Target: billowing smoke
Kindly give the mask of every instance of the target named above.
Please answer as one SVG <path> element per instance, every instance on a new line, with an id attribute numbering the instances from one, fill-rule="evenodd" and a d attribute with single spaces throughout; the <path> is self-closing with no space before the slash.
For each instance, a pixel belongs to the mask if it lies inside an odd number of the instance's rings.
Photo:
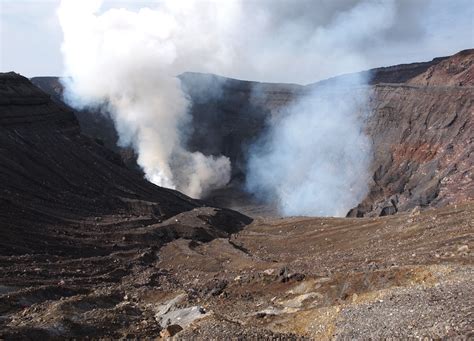
<path id="1" fill-rule="evenodd" d="M 353 77 L 350 86 L 339 81 L 332 83 L 330 87 L 316 88 L 287 107 L 271 122 L 270 131 L 252 146 L 248 163 L 247 188 L 259 198 L 275 205 L 283 215 L 343 216 L 361 201 L 367 193 L 371 150 L 371 144 L 363 130 L 363 124 L 367 116 L 366 98 L 367 92 L 362 83 L 359 89 Z"/>
<path id="2" fill-rule="evenodd" d="M 189 133 L 189 100 L 183 92 L 177 76 L 186 71 L 209 72 L 231 77 L 265 81 L 280 81 L 306 83 L 342 73 L 361 70 L 387 59 L 387 51 L 420 47 L 425 35 L 425 25 L 420 18 L 425 10 L 441 2 L 437 0 L 318 0 L 265 0 L 255 1 L 237 0 L 181 1 L 175 0 L 149 1 L 150 8 L 137 8 L 136 2 L 124 2 L 129 9 L 113 9 L 110 3 L 99 0 L 62 0 L 58 13 L 64 35 L 63 50 L 68 100 L 76 106 L 106 106 L 113 116 L 122 146 L 131 145 L 138 152 L 138 160 L 148 179 L 159 185 L 176 188 L 192 196 L 201 196 L 211 189 L 225 185 L 229 181 L 230 163 L 225 156 L 209 156 L 185 150 L 186 140 Z M 366 194 L 370 146 L 363 132 L 363 117 L 366 98 L 362 91 L 356 96 L 341 95 L 341 91 L 317 88 L 284 109 L 269 122 L 269 131 L 250 149 L 247 188 L 260 196 L 277 201 L 284 214 L 302 214 L 343 215 Z M 338 89 L 347 88 L 348 84 L 332 84 Z M 365 84 L 366 80 L 358 80 L 357 85 Z"/>
<path id="3" fill-rule="evenodd" d="M 168 3 L 161 10 L 141 9 L 137 12 L 120 9 L 111 9 L 99 15 L 99 11 L 102 1 L 84 1 L 66 0 L 61 3 L 58 13 L 64 36 L 62 49 L 66 68 L 66 99 L 75 107 L 106 106 L 113 118 L 119 135 L 119 143 L 123 146 L 132 146 L 138 154 L 138 163 L 143 169 L 148 179 L 158 185 L 177 189 L 193 197 L 199 197 L 209 190 L 226 184 L 230 178 L 230 160 L 223 156 L 206 156 L 199 152 L 189 152 L 184 147 L 186 129 L 189 122 L 188 107 L 189 103 L 176 76 L 188 65 L 187 58 L 200 58 L 197 44 L 182 25 L 189 15 L 187 11 L 192 9 Z"/>
<path id="4" fill-rule="evenodd" d="M 337 78 L 319 87 L 307 86 L 307 92 L 294 100 L 270 122 L 269 131 L 250 148 L 246 188 L 260 199 L 275 204 L 283 215 L 300 215 L 343 216 L 361 201 L 368 192 L 369 171 L 371 156 L 371 144 L 364 132 L 364 124 L 367 114 L 367 79 L 363 78 L 363 74 L 357 74 L 350 77 Z M 361 67 L 364 63 L 364 56 L 359 47 L 378 37 L 374 32 L 381 32 L 392 24 L 395 12 L 394 3 L 370 1 L 362 1 L 335 16 L 334 20 L 323 27 L 318 27 L 311 38 L 313 45 L 320 46 L 322 51 L 328 51 L 329 58 L 338 58 L 339 68 L 345 68 L 348 64 Z"/>

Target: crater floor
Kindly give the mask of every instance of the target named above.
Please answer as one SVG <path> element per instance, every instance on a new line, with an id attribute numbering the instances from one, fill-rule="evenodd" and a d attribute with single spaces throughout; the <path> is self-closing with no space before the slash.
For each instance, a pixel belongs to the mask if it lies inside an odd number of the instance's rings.
<path id="1" fill-rule="evenodd" d="M 175 335 L 183 338 L 222 339 L 229 337 L 271 337 L 316 339 L 437 337 L 472 336 L 473 317 L 472 313 L 474 284 L 473 249 L 474 203 L 468 203 L 377 218 L 258 218 L 239 232 L 231 235 L 197 241 L 186 235 L 158 248 L 148 232 L 172 224 L 197 227 L 212 219 L 214 213 L 208 208 L 198 208 L 157 224 L 137 228 L 133 223 L 128 228 L 120 216 L 106 216 L 97 221 L 84 222 L 85 230 L 102 227 L 95 237 L 90 233 L 75 236 L 77 241 L 87 237 L 88 249 L 81 255 L 28 254 L 0 257 L 0 338 L 11 339 L 19 338 L 110 337 L 153 337 Z M 114 224 L 120 227 L 120 234 L 104 233 Z M 212 224 L 226 224 L 225 219 Z"/>

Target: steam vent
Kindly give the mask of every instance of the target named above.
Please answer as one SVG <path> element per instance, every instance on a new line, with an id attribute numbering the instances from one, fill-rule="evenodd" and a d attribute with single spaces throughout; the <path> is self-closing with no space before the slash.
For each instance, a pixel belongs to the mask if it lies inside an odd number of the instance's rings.
<path id="1" fill-rule="evenodd" d="M 356 0 L 332 1 L 257 1 L 121 2 L 65 0 L 39 3 L 6 1 L 0 6 L 0 340 L 61 340 L 65 339 L 248 340 L 467 339 L 474 337 L 474 180 L 474 50 L 472 46 L 474 4 L 466 0 L 405 2 Z"/>

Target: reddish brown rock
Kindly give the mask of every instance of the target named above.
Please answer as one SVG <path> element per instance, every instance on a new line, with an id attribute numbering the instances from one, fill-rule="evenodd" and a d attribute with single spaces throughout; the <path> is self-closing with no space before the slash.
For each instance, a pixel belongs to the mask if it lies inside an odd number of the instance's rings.
<path id="1" fill-rule="evenodd" d="M 370 80 L 371 87 L 338 89 L 336 93 L 342 98 L 357 91 L 368 91 L 370 116 L 367 121 L 366 130 L 373 142 L 373 156 L 369 194 L 358 206 L 349 212 L 350 216 L 389 214 L 409 210 L 417 206 L 423 208 L 462 202 L 474 197 L 472 176 L 473 160 L 472 121 L 474 109 L 473 72 L 474 49 L 462 51 L 450 57 L 436 58 L 429 62 L 406 64 L 380 68 L 363 72 Z M 345 83 L 349 84 L 354 75 L 345 75 L 306 86 L 287 84 L 269 84 L 235 80 L 206 74 L 186 73 L 180 76 L 185 89 L 192 99 L 192 133 L 188 140 L 189 149 L 209 154 L 222 154 L 228 156 L 232 163 L 232 182 L 227 188 L 216 190 L 208 196 L 207 200 L 217 205 L 238 208 L 254 215 L 275 214 L 273 208 L 258 202 L 243 191 L 248 147 L 266 130 L 268 119 L 279 114 L 284 107 L 312 90 L 331 85 L 335 79 L 345 79 Z M 47 91 L 57 95 L 57 80 L 37 78 L 33 81 Z M 107 145 L 114 144 L 109 126 L 103 125 L 101 129 L 90 134 L 105 139 Z M 94 114 L 81 113 L 84 127 L 95 120 Z M 214 89 L 205 92 L 201 89 Z M 92 130 L 85 127 L 86 133 Z"/>
<path id="2" fill-rule="evenodd" d="M 448 58 L 435 65 L 433 65 L 425 72 L 409 80 L 409 84 L 428 86 L 474 86 L 474 49 L 470 49 L 468 50 L 464 50 Z"/>

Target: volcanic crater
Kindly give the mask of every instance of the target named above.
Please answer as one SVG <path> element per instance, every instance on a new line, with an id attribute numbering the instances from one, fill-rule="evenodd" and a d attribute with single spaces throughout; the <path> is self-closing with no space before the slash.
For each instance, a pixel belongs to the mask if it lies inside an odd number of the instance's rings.
<path id="1" fill-rule="evenodd" d="M 0 339 L 125 338 L 129 339 L 165 337 L 214 339 L 241 338 L 291 339 L 404 338 L 472 337 L 474 217 L 473 147 L 474 79 L 474 49 L 430 61 L 369 70 L 370 84 L 363 87 L 336 89 L 341 97 L 359 90 L 368 95 L 369 110 L 364 129 L 374 146 L 368 195 L 343 218 L 279 217 L 271 203 L 259 201 L 244 190 L 248 146 L 268 127 L 269 118 L 278 116 L 283 108 L 308 92 L 332 86 L 334 78 L 306 86 L 249 82 L 205 74 L 189 73 L 179 75 L 184 88 L 191 99 L 192 133 L 187 142 L 189 149 L 229 157 L 233 165 L 231 183 L 199 200 L 145 181 L 132 150 L 117 147 L 117 135 L 110 117 L 103 113 L 75 111 L 62 102 L 63 87 L 56 77 L 26 78 L 14 73 L 0 73 Z M 217 96 L 203 96 L 197 89 L 218 84 L 221 90 Z"/>

